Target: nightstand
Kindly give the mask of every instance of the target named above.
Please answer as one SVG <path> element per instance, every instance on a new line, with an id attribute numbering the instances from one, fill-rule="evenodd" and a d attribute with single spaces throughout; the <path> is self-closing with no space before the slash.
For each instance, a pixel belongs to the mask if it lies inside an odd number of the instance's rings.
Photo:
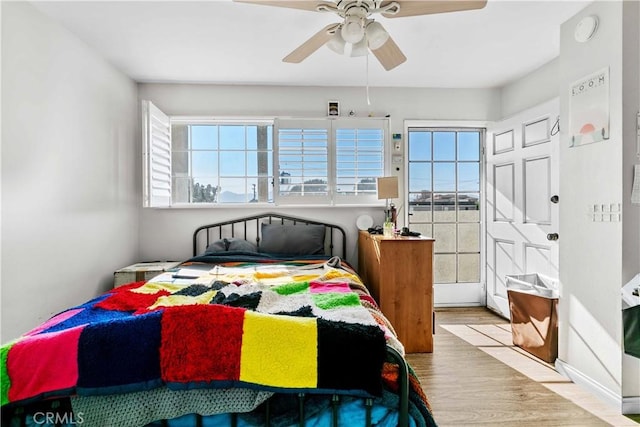
<path id="1" fill-rule="evenodd" d="M 114 272 L 114 288 L 128 283 L 140 281 L 146 281 L 162 273 L 178 266 L 181 262 L 170 261 L 165 262 L 146 262 L 138 263 L 125 267 Z"/>
<path id="2" fill-rule="evenodd" d="M 358 272 L 383 313 L 392 324 L 407 353 L 433 352 L 433 251 L 434 239 L 423 237 L 406 237 L 402 236 L 386 237 L 371 234 L 366 231 L 360 231 L 358 241 Z"/>

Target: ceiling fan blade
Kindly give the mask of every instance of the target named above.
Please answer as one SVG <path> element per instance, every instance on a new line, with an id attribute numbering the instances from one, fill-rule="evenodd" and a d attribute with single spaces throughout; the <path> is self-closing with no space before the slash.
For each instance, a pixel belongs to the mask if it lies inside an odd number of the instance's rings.
<path id="1" fill-rule="evenodd" d="M 388 18 L 392 18 L 442 13 L 477 9 L 481 9 L 485 7 L 487 0 L 395 0 L 400 4 L 400 9 L 396 14 L 382 12 L 382 15 Z M 393 2 L 391 1 L 383 1 L 380 6 L 381 9 Z"/>
<path id="2" fill-rule="evenodd" d="M 387 41 L 379 48 L 372 51 L 373 53 L 386 70 L 388 71 L 392 69 L 405 62 L 407 58 L 405 56 L 390 36 Z"/>
<path id="3" fill-rule="evenodd" d="M 269 6 L 273 6 L 297 9 L 312 11 L 317 11 L 317 7 L 321 5 L 327 5 L 330 7 L 336 7 L 334 2 L 319 0 L 233 0 L 234 2 L 241 3 L 256 4 Z"/>
<path id="4" fill-rule="evenodd" d="M 334 34 L 336 30 L 340 27 L 340 23 L 335 23 L 328 25 L 315 34 L 283 59 L 283 62 L 294 63 L 299 63 L 317 50 L 322 46 L 327 43 Z"/>

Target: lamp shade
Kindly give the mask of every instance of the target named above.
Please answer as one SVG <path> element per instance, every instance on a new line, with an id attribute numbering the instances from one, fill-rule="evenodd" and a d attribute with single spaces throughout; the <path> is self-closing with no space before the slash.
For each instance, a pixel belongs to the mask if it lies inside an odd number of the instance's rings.
<path id="1" fill-rule="evenodd" d="M 364 56 L 368 54 L 368 49 L 366 40 L 364 38 L 359 42 L 354 44 L 350 44 L 346 45 L 350 48 L 350 52 L 347 54 L 352 57 L 357 57 Z M 347 48 L 345 48 L 345 53 L 347 53 Z"/>
<path id="2" fill-rule="evenodd" d="M 328 48 L 337 53 L 341 55 L 344 54 L 345 50 L 345 46 L 346 44 L 344 40 L 339 32 L 336 32 L 329 40 L 326 45 Z"/>
<path id="3" fill-rule="evenodd" d="M 358 16 L 347 16 L 344 23 L 341 28 L 341 35 L 345 42 L 354 44 L 362 40 L 365 34 L 365 30 L 362 17 Z"/>
<path id="4" fill-rule="evenodd" d="M 373 50 L 379 49 L 381 47 L 386 43 L 389 38 L 388 32 L 384 29 L 380 23 L 374 21 L 367 25 L 366 30 L 366 34 L 369 47 Z"/>
<path id="5" fill-rule="evenodd" d="M 381 177 L 377 178 L 377 198 L 380 199 L 398 198 L 398 176 L 390 176 L 388 177 Z"/>

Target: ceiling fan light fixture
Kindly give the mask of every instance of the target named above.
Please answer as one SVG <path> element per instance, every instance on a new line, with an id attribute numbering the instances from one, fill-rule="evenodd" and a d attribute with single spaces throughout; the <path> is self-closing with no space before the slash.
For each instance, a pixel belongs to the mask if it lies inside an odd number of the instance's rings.
<path id="1" fill-rule="evenodd" d="M 328 44 L 331 50 L 347 56 L 364 56 L 371 52 L 388 72 L 406 61 L 406 57 L 392 38 L 382 26 L 369 17 L 376 13 L 388 18 L 396 18 L 479 9 L 484 8 L 488 0 L 323 0 L 233 0 L 238 2 L 260 4 L 318 12 L 332 12 L 344 20 L 340 23 L 329 24 L 315 34 L 283 59 L 286 63 L 299 63 L 322 46 Z"/>
<path id="2" fill-rule="evenodd" d="M 347 16 L 341 29 L 341 35 L 345 42 L 354 44 L 360 42 L 363 38 L 365 34 L 365 30 L 363 24 L 363 18 L 356 16 Z"/>
<path id="3" fill-rule="evenodd" d="M 328 48 L 336 53 L 341 55 L 345 53 L 345 46 L 346 44 L 339 31 L 336 32 L 329 40 L 326 44 Z"/>
<path id="4" fill-rule="evenodd" d="M 351 44 L 350 46 L 350 50 L 348 54 L 348 56 L 352 57 L 356 57 L 365 56 L 368 54 L 368 49 L 367 42 L 365 38 L 362 39 L 362 40 L 357 43 Z M 346 51 L 345 54 L 347 54 Z"/>
<path id="5" fill-rule="evenodd" d="M 367 25 L 366 30 L 366 36 L 368 43 L 369 48 L 375 50 L 381 47 L 386 43 L 389 38 L 389 34 L 383 27 L 380 23 L 373 21 Z"/>

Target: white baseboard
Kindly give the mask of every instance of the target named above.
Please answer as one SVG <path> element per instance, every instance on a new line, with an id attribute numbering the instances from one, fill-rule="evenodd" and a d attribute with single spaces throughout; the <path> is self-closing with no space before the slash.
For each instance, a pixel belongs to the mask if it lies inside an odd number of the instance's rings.
<path id="1" fill-rule="evenodd" d="M 454 284 L 434 284 L 434 307 L 455 307 L 478 306 L 482 306 L 486 305 L 485 300 L 484 289 L 480 283 L 458 283 Z"/>
<path id="2" fill-rule="evenodd" d="M 622 397 L 622 414 L 640 414 L 640 396 L 636 397 Z"/>
<path id="3" fill-rule="evenodd" d="M 570 365 L 556 358 L 555 365 L 556 370 L 562 375 L 568 378 L 574 383 L 579 385 L 607 404 L 618 410 L 623 414 L 637 413 L 639 412 L 624 412 L 623 400 L 629 399 L 632 401 L 630 406 L 640 403 L 640 397 L 636 398 L 627 398 L 623 399 L 622 397 L 581 372 Z"/>
<path id="4" fill-rule="evenodd" d="M 476 307 L 483 307 L 487 305 L 483 304 L 475 302 L 463 302 L 441 303 L 443 302 L 438 303 L 434 302 L 434 308 L 455 308 Z"/>

